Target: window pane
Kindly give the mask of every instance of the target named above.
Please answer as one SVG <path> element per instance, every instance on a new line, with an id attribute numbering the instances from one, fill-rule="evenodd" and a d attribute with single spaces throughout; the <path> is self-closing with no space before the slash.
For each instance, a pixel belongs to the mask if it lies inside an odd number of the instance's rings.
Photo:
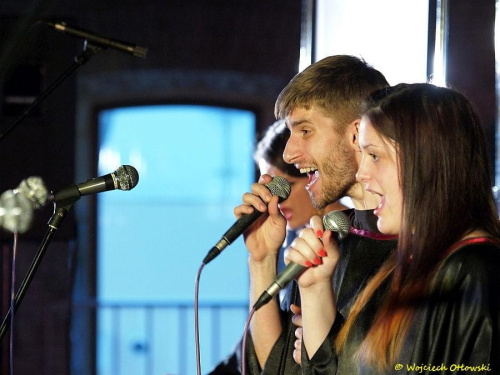
<path id="1" fill-rule="evenodd" d="M 255 116 L 251 111 L 205 106 L 169 105 L 132 107 L 101 111 L 99 118 L 99 175 L 108 174 L 124 163 L 134 166 L 139 172 L 139 183 L 132 191 L 98 194 L 98 266 L 98 299 L 100 303 L 123 302 L 141 306 L 145 301 L 149 304 L 192 304 L 194 299 L 194 284 L 197 272 L 205 255 L 234 221 L 233 208 L 240 203 L 243 192 L 247 191 L 254 178 L 254 168 L 252 157 L 255 128 Z M 161 351 L 145 332 L 143 319 L 129 312 L 120 314 L 121 339 L 110 339 L 118 333 L 112 333 L 108 317 L 99 321 L 98 338 L 100 375 L 117 371 L 109 350 L 118 354 L 120 374 L 141 374 L 141 370 L 152 366 L 161 373 L 195 373 L 194 365 L 195 351 L 193 346 L 187 349 L 187 364 L 178 364 L 177 358 L 167 358 L 178 349 L 179 339 L 174 331 L 167 347 L 164 337 L 154 337 L 164 348 L 162 355 L 156 354 L 154 364 L 147 364 L 153 354 Z M 200 303 L 223 302 L 245 305 L 248 299 L 247 253 L 240 239 L 203 270 L 200 287 Z M 221 335 L 230 335 L 219 341 L 235 343 L 242 333 L 246 314 L 236 313 L 240 326 L 234 324 L 234 317 L 230 328 L 222 329 Z M 208 342 L 201 347 L 202 353 L 209 357 L 212 350 L 219 350 L 219 357 L 202 360 L 205 372 L 230 351 L 231 347 L 209 348 L 215 344 Z M 186 316 L 188 332 L 183 332 L 184 340 L 194 346 L 193 321 L 192 314 Z M 209 339 L 210 328 L 202 325 L 202 319 L 208 325 L 209 317 L 202 317 L 200 312 L 200 339 Z M 158 326 L 152 330 L 164 332 L 162 325 L 176 327 L 171 320 L 161 321 L 156 314 L 153 320 Z M 127 316 L 136 316 L 127 322 Z"/>
<path id="2" fill-rule="evenodd" d="M 354 0 L 350 1 L 340 0 L 317 0 L 316 44 L 317 42 L 315 61 L 330 55 L 339 54 L 349 54 L 364 58 L 367 62 L 383 73 L 391 85 L 403 82 L 425 82 L 427 78 L 428 17 L 429 11 L 428 0 Z"/>

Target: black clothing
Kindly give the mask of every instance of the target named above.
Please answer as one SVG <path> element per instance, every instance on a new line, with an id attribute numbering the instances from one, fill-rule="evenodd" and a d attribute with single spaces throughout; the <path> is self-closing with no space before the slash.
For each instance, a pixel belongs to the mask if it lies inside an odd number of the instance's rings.
<path id="1" fill-rule="evenodd" d="M 500 374 L 500 299 L 498 295 L 500 288 L 500 248 L 498 243 L 476 241 L 457 250 L 445 259 L 435 275 L 429 295 L 418 307 L 398 360 L 387 369 L 383 374 Z M 340 374 L 344 375 L 367 374 L 381 374 L 377 370 L 362 365 L 359 360 L 354 360 L 353 356 L 371 326 L 387 286 L 388 281 L 371 300 L 357 318 L 343 350 L 335 356 L 332 349 L 335 337 L 342 324 L 342 319 L 336 320 L 328 337 L 310 361 L 303 345 L 302 356 L 302 365 L 304 374 Z M 401 367 L 398 371 L 396 365 Z"/>
<path id="2" fill-rule="evenodd" d="M 350 217 L 353 226 L 349 235 L 343 240 L 339 242 L 340 256 L 339 263 L 333 276 L 334 289 L 337 295 L 338 307 L 341 314 L 346 314 L 358 293 L 369 279 L 396 247 L 397 241 L 394 237 L 382 235 L 378 232 L 372 232 L 376 227 L 377 218 L 373 214 L 373 210 L 360 211 L 356 210 L 346 210 L 346 214 Z M 294 281 L 288 285 L 288 293 L 281 303 L 281 320 L 284 328 L 281 335 L 275 344 L 263 369 L 261 369 L 257 360 L 250 334 L 248 337 L 246 354 L 248 374 L 269 374 L 275 375 L 284 374 L 289 375 L 302 374 L 301 366 L 294 362 L 293 356 L 296 326 L 292 324 L 291 319 L 293 315 L 290 311 L 289 307 L 291 303 L 299 304 L 298 289 Z M 209 375 L 228 374 L 239 374 L 241 348 L 239 344 L 236 350 L 228 359 L 217 366 Z M 231 367 L 238 363 L 238 368 Z"/>

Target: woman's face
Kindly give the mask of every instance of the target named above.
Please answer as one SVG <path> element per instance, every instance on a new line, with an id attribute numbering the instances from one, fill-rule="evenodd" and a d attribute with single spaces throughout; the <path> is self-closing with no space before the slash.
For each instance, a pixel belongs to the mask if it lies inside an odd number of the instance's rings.
<path id="1" fill-rule="evenodd" d="M 308 182 L 307 176 L 301 177 L 296 177 L 288 175 L 276 167 L 271 165 L 263 160 L 262 159 L 259 163 L 260 174 L 268 174 L 273 177 L 280 176 L 286 179 L 291 184 L 291 192 L 288 198 L 279 205 L 280 210 L 287 221 L 287 228 L 294 230 L 308 224 L 311 217 L 316 214 L 316 211 L 312 204 L 310 197 L 305 187 Z"/>
<path id="2" fill-rule="evenodd" d="M 402 223 L 402 207 L 403 197 L 399 177 L 395 145 L 393 141 L 378 134 L 375 130 L 369 119 L 363 116 L 360 123 L 359 134 L 359 143 L 362 154 L 362 159 L 357 174 L 357 180 L 363 184 L 368 191 L 377 194 L 381 197 L 381 203 L 375 208 L 374 213 L 378 218 L 377 226 L 381 233 L 395 235 L 399 234 Z"/>

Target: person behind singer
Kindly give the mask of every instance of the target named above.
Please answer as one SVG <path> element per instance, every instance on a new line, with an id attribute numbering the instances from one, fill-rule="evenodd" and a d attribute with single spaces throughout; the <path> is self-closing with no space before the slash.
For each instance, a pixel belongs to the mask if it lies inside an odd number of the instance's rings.
<path id="1" fill-rule="evenodd" d="M 320 249 L 327 252 L 323 264 L 308 268 L 298 279 L 302 302 L 303 335 L 302 364 L 305 374 L 365 374 L 416 373 L 431 374 L 500 373 L 500 257 L 500 228 L 493 195 L 484 134 L 479 119 L 468 100 L 457 91 L 428 84 L 401 84 L 375 93 L 366 102 L 360 126 L 360 142 L 363 157 L 356 177 L 367 190 L 381 197 L 381 202 L 374 211 L 380 232 L 399 236 L 397 248 L 358 296 L 346 321 L 335 310 L 335 294 L 327 284 L 336 264 L 338 250 L 334 243 L 318 240 L 312 228 L 289 249 L 286 260 L 302 264 L 317 257 Z M 319 217 L 312 219 L 314 229 L 323 228 Z M 336 356 L 325 355 L 325 348 L 334 346 Z"/>
<path id="2" fill-rule="evenodd" d="M 364 61 L 354 56 L 339 55 L 327 57 L 313 64 L 295 76 L 283 90 L 277 100 L 275 110 L 277 118 L 284 119 L 290 132 L 284 154 L 284 160 L 308 176 L 306 188 L 315 207 L 321 209 L 345 196 L 350 197 L 355 209 L 347 211 L 353 226 L 351 233 L 340 245 L 342 249 L 340 265 L 330 283 L 338 292 L 338 305 L 341 314 L 346 314 L 351 303 L 364 282 L 380 265 L 395 247 L 394 236 L 385 236 L 378 232 L 373 210 L 379 203 L 379 197 L 365 191 L 363 186 L 356 182 L 355 176 L 361 157 L 358 146 L 359 107 L 363 99 L 371 92 L 388 85 L 383 75 Z M 271 180 L 270 175 L 263 175 L 243 197 L 243 204 L 235 208 L 235 215 L 249 214 L 255 209 L 266 213 L 244 233 L 246 247 L 249 251 L 250 289 L 250 307 L 264 291 L 276 278 L 276 260 L 286 232 L 286 221 L 278 209 L 277 197 L 272 197 L 263 185 Z M 248 374 L 301 374 L 300 358 L 295 348 L 295 323 L 301 325 L 296 312 L 281 308 L 275 299 L 257 310 L 251 322 L 246 358 Z M 321 254 L 311 260 L 312 264 L 322 263 Z"/>

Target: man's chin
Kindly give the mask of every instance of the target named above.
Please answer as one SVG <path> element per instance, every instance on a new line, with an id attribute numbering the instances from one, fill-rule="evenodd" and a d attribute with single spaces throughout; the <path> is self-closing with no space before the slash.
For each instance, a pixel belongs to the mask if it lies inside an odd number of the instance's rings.
<path id="1" fill-rule="evenodd" d="M 327 204 L 325 204 L 323 199 L 320 199 L 322 198 L 318 196 L 310 193 L 310 197 L 313 207 L 318 210 L 325 208 Z"/>
<path id="2" fill-rule="evenodd" d="M 310 198 L 315 209 L 321 210 L 326 208 L 327 206 L 336 202 L 340 199 L 346 195 L 339 194 L 333 194 L 329 195 L 321 194 L 311 194 L 310 192 Z"/>

